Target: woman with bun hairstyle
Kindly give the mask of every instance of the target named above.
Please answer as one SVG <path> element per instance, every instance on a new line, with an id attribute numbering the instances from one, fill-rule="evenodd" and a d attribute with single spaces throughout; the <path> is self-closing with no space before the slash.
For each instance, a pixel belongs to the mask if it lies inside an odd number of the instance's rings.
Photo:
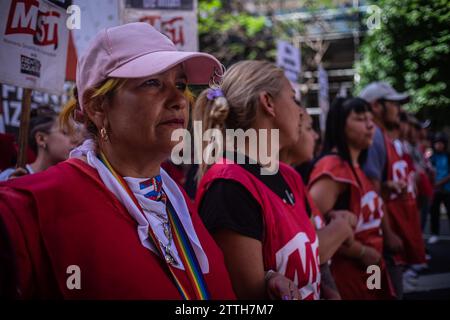
<path id="1" fill-rule="evenodd" d="M 302 110 L 296 101 L 294 90 L 281 69 L 269 62 L 261 61 L 242 61 L 230 67 L 219 83 L 201 93 L 192 114 L 195 121 L 202 121 L 203 133 L 214 128 L 226 136 L 229 130 L 253 135 L 257 140 L 246 139 L 242 145 L 234 146 L 228 139 L 223 147 L 224 154 L 215 154 L 215 163 L 211 165 L 204 163 L 200 167 L 199 176 L 200 180 L 196 200 L 202 220 L 222 250 L 236 295 L 242 299 L 263 299 L 268 297 L 279 299 L 318 299 L 320 294 L 319 248 L 316 232 L 306 212 L 304 199 L 306 190 L 299 176 L 294 169 L 275 160 L 280 149 L 298 140 Z M 272 161 L 267 163 L 262 157 L 266 150 Z M 277 131 L 279 139 L 269 138 Z M 277 287 L 273 286 L 270 281 L 277 283 Z M 273 170 L 277 165 L 279 170 Z"/>

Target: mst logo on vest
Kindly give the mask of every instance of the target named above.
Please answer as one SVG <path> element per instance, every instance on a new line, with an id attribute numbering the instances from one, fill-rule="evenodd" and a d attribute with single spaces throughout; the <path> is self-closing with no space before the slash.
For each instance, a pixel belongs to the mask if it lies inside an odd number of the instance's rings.
<path id="1" fill-rule="evenodd" d="M 33 37 L 33 44 L 40 46 L 44 46 L 53 45 L 55 50 L 58 48 L 58 19 L 60 19 L 60 13 L 55 11 L 49 11 L 45 12 L 39 10 L 39 2 L 35 0 L 12 0 L 5 32 L 5 35 L 14 34 L 28 34 Z"/>
<path id="2" fill-rule="evenodd" d="M 406 183 L 407 183 L 407 192 L 411 194 L 414 198 L 415 196 L 414 185 L 414 173 L 409 171 L 408 163 L 404 160 L 397 160 L 399 161 L 394 162 L 392 166 L 392 170 L 393 180 L 394 182 L 398 182 L 402 181 Z M 398 198 L 398 195 L 394 193 L 391 193 L 390 199 L 394 199 Z"/>
<path id="3" fill-rule="evenodd" d="M 375 191 L 368 191 L 361 199 L 361 213 L 359 216 L 356 228 L 356 232 L 360 232 L 371 229 L 377 228 L 380 226 L 383 213 L 383 208 L 382 210 L 383 202 L 382 200 Z"/>
<path id="4" fill-rule="evenodd" d="M 312 296 L 317 300 L 319 297 L 320 273 L 319 264 L 318 237 L 312 244 L 307 236 L 304 232 L 299 232 L 276 253 L 276 265 L 278 272 L 293 280 L 296 285 L 300 288 L 300 293 L 302 299 Z"/>

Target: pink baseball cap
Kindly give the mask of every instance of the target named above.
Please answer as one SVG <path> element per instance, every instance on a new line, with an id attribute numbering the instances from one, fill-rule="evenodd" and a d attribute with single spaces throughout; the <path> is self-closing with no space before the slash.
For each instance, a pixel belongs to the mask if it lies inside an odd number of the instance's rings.
<path id="1" fill-rule="evenodd" d="M 204 53 L 178 51 L 171 40 L 147 23 L 138 22 L 105 29 L 99 32 L 89 46 L 84 55 L 80 57 L 77 66 L 76 84 L 78 93 L 78 100 L 82 112 L 83 109 L 83 95 L 86 89 L 94 87 L 110 77 L 121 78 L 136 78 L 145 77 L 161 73 L 170 69 L 178 64 L 183 63 L 184 70 L 189 84 L 208 84 L 214 77 L 222 75 L 223 71 L 221 63 L 211 55 Z"/>

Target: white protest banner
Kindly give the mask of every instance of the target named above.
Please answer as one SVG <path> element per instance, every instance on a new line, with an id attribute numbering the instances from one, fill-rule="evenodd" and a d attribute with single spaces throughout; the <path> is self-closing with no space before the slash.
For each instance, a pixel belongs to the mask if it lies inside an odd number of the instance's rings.
<path id="1" fill-rule="evenodd" d="M 300 50 L 288 42 L 284 41 L 277 41 L 277 57 L 276 62 L 278 66 L 285 70 L 285 74 L 288 79 L 293 82 L 298 82 L 298 77 L 301 71 L 301 54 Z"/>
<path id="2" fill-rule="evenodd" d="M 45 0 L 1 0 L 0 5 L 0 59 L 2 63 L 0 69 L 0 82 L 20 87 L 33 89 L 54 94 L 62 94 L 64 85 L 69 31 L 66 26 L 67 15 L 66 10 Z"/>
<path id="3" fill-rule="evenodd" d="M 73 0 L 72 3 L 80 7 L 81 17 L 81 29 L 72 31 L 77 56 L 79 57 L 83 55 L 93 38 L 103 29 L 113 27 L 120 25 L 119 10 L 120 7 L 119 2 L 121 0 L 103 0 L 99 1 Z"/>
<path id="4" fill-rule="evenodd" d="M 197 1 L 181 1 L 141 1 L 139 6 L 132 7 L 133 1 L 127 1 L 122 14 L 122 23 L 137 22 L 147 22 L 166 35 L 172 40 L 179 50 L 184 51 L 198 51 L 198 38 L 197 15 L 196 11 L 197 5 Z M 149 10 L 145 8 L 156 8 L 159 10 Z M 185 8 L 192 8 L 190 11 Z"/>
<path id="5" fill-rule="evenodd" d="M 325 131 L 325 127 L 326 119 L 328 113 L 329 107 L 329 89 L 328 74 L 320 63 L 318 70 L 318 80 L 319 88 L 318 95 L 319 107 L 321 111 L 320 118 L 320 127 L 322 131 Z"/>

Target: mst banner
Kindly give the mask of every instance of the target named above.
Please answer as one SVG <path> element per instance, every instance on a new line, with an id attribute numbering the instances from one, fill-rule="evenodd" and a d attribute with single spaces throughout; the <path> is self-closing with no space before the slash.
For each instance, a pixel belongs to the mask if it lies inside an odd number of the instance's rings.
<path id="1" fill-rule="evenodd" d="M 54 94 L 62 94 L 64 86 L 69 30 L 66 26 L 67 14 L 64 9 L 45 0 L 1 0 L 0 5 L 0 59 L 1 63 L 0 70 L 0 82 L 25 88 L 29 88 Z"/>
<path id="2" fill-rule="evenodd" d="M 173 1 L 126 1 L 125 7 L 122 13 L 122 23 L 135 22 L 147 22 L 166 35 L 172 40 L 179 50 L 186 51 L 198 51 L 198 36 L 197 15 L 196 11 L 197 5 L 197 1 Z"/>

